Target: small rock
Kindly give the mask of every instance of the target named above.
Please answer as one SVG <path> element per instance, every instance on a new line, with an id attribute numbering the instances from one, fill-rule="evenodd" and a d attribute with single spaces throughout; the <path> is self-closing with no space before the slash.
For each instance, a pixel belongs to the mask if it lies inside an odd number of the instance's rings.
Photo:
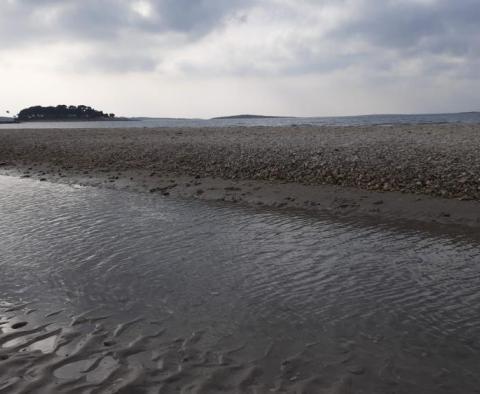
<path id="1" fill-rule="evenodd" d="M 17 329 L 25 327 L 28 323 L 26 322 L 19 322 L 14 324 L 10 327 L 13 329 Z"/>

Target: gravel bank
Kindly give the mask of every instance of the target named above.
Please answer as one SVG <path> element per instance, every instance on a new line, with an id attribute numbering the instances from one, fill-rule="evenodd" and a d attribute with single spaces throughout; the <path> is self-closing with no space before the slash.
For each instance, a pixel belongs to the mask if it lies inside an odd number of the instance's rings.
<path id="1" fill-rule="evenodd" d="M 433 125 L 403 126 L 335 127 L 188 129 L 19 130 L 0 130 L 0 160 L 6 162 L 32 162 L 50 164 L 60 167 L 90 170 L 99 169 L 148 169 L 194 176 L 257 180 L 279 180 L 309 185 L 322 184 L 338 185 L 378 191 L 398 191 L 444 197 L 480 200 L 480 125 Z"/>

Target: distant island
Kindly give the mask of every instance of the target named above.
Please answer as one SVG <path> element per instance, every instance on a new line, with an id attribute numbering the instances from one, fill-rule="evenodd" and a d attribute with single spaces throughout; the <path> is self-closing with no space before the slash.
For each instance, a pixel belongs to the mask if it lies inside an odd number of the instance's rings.
<path id="1" fill-rule="evenodd" d="M 258 115 L 244 114 L 240 114 L 242 115 L 227 116 L 211 118 L 214 120 L 229 119 L 259 119 L 278 118 L 288 118 L 284 116 L 272 116 Z"/>
<path id="2" fill-rule="evenodd" d="M 105 113 L 102 111 L 96 110 L 91 107 L 83 105 L 76 106 L 58 105 L 56 106 L 49 106 L 45 107 L 41 106 L 35 106 L 24 109 L 20 111 L 16 118 L 16 120 L 20 122 L 37 121 L 88 121 L 93 120 L 97 121 L 102 120 L 111 120 L 115 119 L 115 114 L 111 113 Z"/>

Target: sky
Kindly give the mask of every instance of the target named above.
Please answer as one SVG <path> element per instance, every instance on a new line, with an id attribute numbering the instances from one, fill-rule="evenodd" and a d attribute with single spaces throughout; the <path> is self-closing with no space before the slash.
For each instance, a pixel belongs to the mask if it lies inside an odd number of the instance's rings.
<path id="1" fill-rule="evenodd" d="M 303 116 L 326 116 L 383 113 L 421 113 L 475 111 L 480 109 L 480 0 L 0 0 L 0 116 L 34 105 L 87 105 L 122 116 L 209 117 L 242 113 Z"/>

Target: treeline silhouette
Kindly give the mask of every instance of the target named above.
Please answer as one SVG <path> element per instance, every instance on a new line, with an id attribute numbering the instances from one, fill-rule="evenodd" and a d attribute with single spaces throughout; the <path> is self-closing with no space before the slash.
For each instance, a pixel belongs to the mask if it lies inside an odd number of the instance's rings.
<path id="1" fill-rule="evenodd" d="M 83 105 L 76 106 L 58 105 L 56 106 L 49 106 L 45 107 L 41 106 L 34 106 L 21 110 L 17 116 L 18 121 L 50 120 L 88 120 L 111 119 L 116 116 L 112 113 L 108 114 L 101 111 L 96 110 L 91 107 Z"/>

